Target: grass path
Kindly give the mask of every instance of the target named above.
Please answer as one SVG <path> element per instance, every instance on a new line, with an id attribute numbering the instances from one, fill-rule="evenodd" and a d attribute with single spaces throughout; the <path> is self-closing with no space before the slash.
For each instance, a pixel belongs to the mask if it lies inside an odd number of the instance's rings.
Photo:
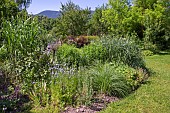
<path id="1" fill-rule="evenodd" d="M 108 106 L 106 110 L 105 110 L 100 113 L 170 113 L 170 55 L 154 55 L 156 56 L 147 57 L 146 60 L 147 67 L 149 67 L 153 71 L 155 72 L 148 80 L 146 84 L 144 84 L 137 90 L 132 94 L 126 98 L 118 102 L 113 103 Z"/>

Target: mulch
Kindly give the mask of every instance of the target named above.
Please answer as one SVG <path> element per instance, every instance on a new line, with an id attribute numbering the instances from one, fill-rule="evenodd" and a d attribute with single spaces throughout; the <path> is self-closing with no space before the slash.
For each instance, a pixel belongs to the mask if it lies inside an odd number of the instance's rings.
<path id="1" fill-rule="evenodd" d="M 114 102 L 119 100 L 119 98 L 111 96 L 101 95 L 99 96 L 98 96 L 94 98 L 94 102 L 89 106 L 80 106 L 76 108 L 71 107 L 67 107 L 62 113 L 95 113 L 100 111 L 106 108 L 109 103 Z"/>

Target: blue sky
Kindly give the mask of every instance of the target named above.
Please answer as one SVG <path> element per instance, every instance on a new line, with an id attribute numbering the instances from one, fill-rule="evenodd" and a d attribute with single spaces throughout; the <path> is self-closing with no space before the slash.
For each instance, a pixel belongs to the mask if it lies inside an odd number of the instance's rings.
<path id="1" fill-rule="evenodd" d="M 47 10 L 53 10 L 57 11 L 60 10 L 61 6 L 61 2 L 64 3 L 65 3 L 69 0 L 32 0 L 32 3 L 28 9 L 27 8 L 28 13 L 36 14 L 42 11 Z M 108 3 L 108 0 L 70 0 L 73 2 L 78 5 L 82 8 L 91 7 L 92 11 L 93 9 L 94 11 L 95 7 L 100 6 L 104 3 Z"/>

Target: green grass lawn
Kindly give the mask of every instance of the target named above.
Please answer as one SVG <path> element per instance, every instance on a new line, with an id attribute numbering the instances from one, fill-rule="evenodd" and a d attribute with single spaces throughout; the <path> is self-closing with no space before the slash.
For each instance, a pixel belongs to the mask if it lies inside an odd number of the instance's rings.
<path id="1" fill-rule="evenodd" d="M 128 98 L 123 99 L 118 102 L 112 103 L 108 106 L 106 110 L 105 110 L 100 113 L 170 113 L 170 55 L 156 55 L 148 57 L 146 59 L 147 68 L 148 67 L 155 73 L 151 75 L 146 84 L 144 84 L 137 90 L 132 94 L 127 97 Z"/>

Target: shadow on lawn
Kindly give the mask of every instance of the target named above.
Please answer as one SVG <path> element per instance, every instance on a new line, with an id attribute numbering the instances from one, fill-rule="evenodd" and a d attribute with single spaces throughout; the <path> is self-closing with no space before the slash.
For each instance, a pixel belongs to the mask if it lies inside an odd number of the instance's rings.
<path id="1" fill-rule="evenodd" d="M 29 105 L 30 100 L 28 96 L 27 95 L 23 95 L 20 93 L 20 89 L 19 86 L 14 86 L 11 84 L 9 79 L 7 78 L 6 77 L 4 73 L 0 69 L 0 113 L 17 113 L 25 111 L 23 112 L 25 113 L 29 113 L 29 111 L 31 108 L 30 103 Z M 14 90 L 11 90 L 12 89 Z"/>
<path id="2" fill-rule="evenodd" d="M 167 51 L 161 51 L 157 54 L 160 55 L 170 55 L 170 50 L 165 50 Z"/>

